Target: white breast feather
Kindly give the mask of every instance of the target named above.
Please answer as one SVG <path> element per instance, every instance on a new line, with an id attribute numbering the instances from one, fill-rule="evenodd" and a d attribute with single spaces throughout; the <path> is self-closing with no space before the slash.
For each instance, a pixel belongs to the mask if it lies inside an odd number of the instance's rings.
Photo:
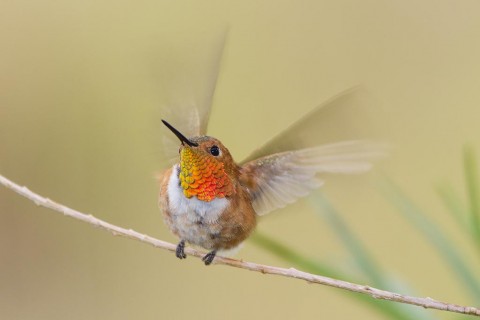
<path id="1" fill-rule="evenodd" d="M 168 189 L 169 203 L 170 211 L 173 216 L 185 216 L 193 222 L 201 220 L 207 223 L 214 223 L 225 209 L 228 205 L 228 200 L 224 198 L 216 198 L 209 202 L 199 200 L 195 197 L 187 198 L 184 194 L 179 182 L 178 173 L 179 167 L 177 163 L 173 168 L 171 176 L 169 180 Z"/>

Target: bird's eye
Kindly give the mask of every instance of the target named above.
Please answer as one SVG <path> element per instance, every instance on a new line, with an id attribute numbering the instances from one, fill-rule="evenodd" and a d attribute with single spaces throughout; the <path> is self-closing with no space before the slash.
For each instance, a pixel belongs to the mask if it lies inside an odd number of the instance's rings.
<path id="1" fill-rule="evenodd" d="M 220 154 L 220 150 L 219 150 L 218 146 L 215 145 L 211 147 L 210 150 L 210 154 L 212 154 L 214 156 L 218 156 Z"/>

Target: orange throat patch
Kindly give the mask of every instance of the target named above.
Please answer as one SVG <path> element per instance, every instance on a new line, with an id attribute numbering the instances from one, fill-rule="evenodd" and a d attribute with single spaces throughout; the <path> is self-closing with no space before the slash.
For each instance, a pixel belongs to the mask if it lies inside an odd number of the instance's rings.
<path id="1" fill-rule="evenodd" d="M 188 198 L 195 196 L 200 200 L 208 202 L 216 198 L 224 198 L 233 194 L 233 187 L 230 179 L 224 169 L 224 164 L 208 155 L 203 155 L 193 152 L 190 148 L 186 147 L 181 150 L 180 172 L 179 179 L 184 195 Z"/>

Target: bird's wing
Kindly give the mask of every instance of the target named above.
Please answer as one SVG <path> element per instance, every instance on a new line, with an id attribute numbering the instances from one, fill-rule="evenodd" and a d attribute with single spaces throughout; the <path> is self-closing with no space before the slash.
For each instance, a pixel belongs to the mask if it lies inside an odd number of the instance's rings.
<path id="1" fill-rule="evenodd" d="M 354 87 L 339 94 L 314 109 L 277 136 L 272 139 L 259 149 L 255 151 L 241 163 L 241 181 L 248 189 L 252 198 L 254 208 L 259 215 L 264 214 L 293 202 L 299 198 L 306 195 L 313 189 L 322 185 L 326 176 L 321 173 L 361 173 L 370 169 L 373 160 L 386 154 L 386 146 L 363 140 L 375 138 L 376 128 L 372 125 L 376 121 L 370 121 L 370 117 L 377 116 L 381 109 L 376 107 L 372 98 L 363 87 Z M 356 141 L 348 141 L 353 138 L 361 140 Z M 347 141 L 336 143 L 331 141 Z"/>
<path id="2" fill-rule="evenodd" d="M 251 154 L 244 160 L 240 164 L 269 155 L 276 153 L 312 147 L 337 141 L 343 141 L 355 139 L 366 140 L 376 139 L 378 121 L 373 120 L 378 118 L 378 114 L 381 110 L 373 98 L 365 88 L 361 86 L 357 86 L 344 91 L 336 95 L 332 98 L 319 105 Z"/>
<path id="3" fill-rule="evenodd" d="M 368 171 L 372 165 L 372 161 L 385 155 L 385 146 L 364 141 L 348 141 L 293 151 L 278 153 L 247 162 L 242 166 L 240 180 L 243 185 L 247 187 L 251 197 L 253 206 L 258 215 L 266 214 L 277 208 L 281 208 L 308 194 L 311 190 L 322 185 L 324 181 L 321 177 L 321 173 L 336 173 L 353 174 Z"/>
<path id="4" fill-rule="evenodd" d="M 186 44 L 180 44 L 176 47 L 172 44 L 168 49 L 168 55 L 162 63 L 162 72 L 159 76 L 161 84 L 161 90 L 164 101 L 161 106 L 161 118 L 166 120 L 188 138 L 206 134 L 210 112 L 220 67 L 222 55 L 225 45 L 228 30 L 225 29 L 220 36 L 216 36 L 214 40 L 197 43 L 189 39 Z M 177 138 L 168 131 L 162 137 L 164 159 L 171 163 L 171 159 L 178 160 L 178 152 L 179 142 Z"/>

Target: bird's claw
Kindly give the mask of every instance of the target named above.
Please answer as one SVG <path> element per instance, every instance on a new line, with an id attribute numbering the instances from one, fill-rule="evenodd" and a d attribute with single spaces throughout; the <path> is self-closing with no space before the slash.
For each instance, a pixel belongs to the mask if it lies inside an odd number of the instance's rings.
<path id="1" fill-rule="evenodd" d="M 216 250 L 213 250 L 205 255 L 202 259 L 202 262 L 203 260 L 206 266 L 210 265 L 214 259 L 216 255 Z"/>
<path id="2" fill-rule="evenodd" d="M 185 241 L 183 240 L 181 240 L 177 246 L 176 249 L 176 257 L 180 259 L 185 259 L 187 257 L 184 251 L 185 245 Z"/>

